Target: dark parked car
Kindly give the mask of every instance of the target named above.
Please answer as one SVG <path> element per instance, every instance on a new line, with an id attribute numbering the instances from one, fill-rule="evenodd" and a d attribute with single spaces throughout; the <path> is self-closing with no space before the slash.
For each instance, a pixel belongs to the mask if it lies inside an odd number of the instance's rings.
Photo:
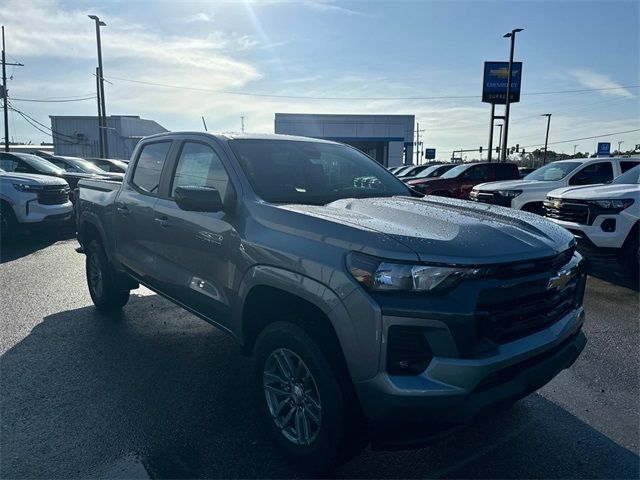
<path id="1" fill-rule="evenodd" d="M 477 184 L 500 180 L 519 179 L 519 174 L 517 165 L 513 163 L 485 163 L 476 163 L 460 164 L 449 170 L 437 178 L 431 178 L 417 179 L 407 182 L 410 186 L 421 193 L 449 197 L 464 199 L 468 199 L 472 188 Z"/>
<path id="2" fill-rule="evenodd" d="M 402 180 L 406 183 L 411 180 L 427 178 L 435 178 L 439 177 L 443 174 L 456 166 L 455 164 L 444 164 L 440 165 L 431 165 L 427 168 L 423 170 L 415 176 L 409 177 L 402 177 Z"/>
<path id="3" fill-rule="evenodd" d="M 412 177 L 417 175 L 428 168 L 429 168 L 429 165 L 418 165 L 404 171 L 400 174 L 395 174 L 399 178 Z"/>
<path id="4" fill-rule="evenodd" d="M 125 173 L 128 165 L 127 163 L 121 160 L 115 159 L 93 158 L 85 158 L 85 160 L 89 162 L 103 170 L 107 172 L 118 173 Z"/>
<path id="5" fill-rule="evenodd" d="M 121 179 L 124 175 L 121 173 L 116 173 L 108 172 L 88 161 L 84 159 L 77 157 L 53 155 L 47 155 L 44 159 L 52 163 L 58 167 L 61 168 L 67 172 L 88 174 L 93 175 L 99 175 L 103 177 L 114 179 Z"/>
<path id="6" fill-rule="evenodd" d="M 508 406 L 542 386 L 574 362 L 585 345 L 583 298 L 585 279 L 573 234 L 545 219 L 524 212 L 515 217 L 503 208 L 418 194 L 365 154 L 352 147 L 328 141 L 277 135 L 215 135 L 197 132 L 152 135 L 138 142 L 124 182 L 84 180 L 80 183 L 78 234 L 86 260 L 87 287 L 97 309 L 116 312 L 127 303 L 131 289 L 143 284 L 236 338 L 254 362 L 253 379 L 235 378 L 233 384 L 218 387 L 245 389 L 245 382 L 253 382 L 252 396 L 268 432 L 287 459 L 300 470 L 317 475 L 357 454 L 370 441 L 374 448 L 397 448 L 426 443 L 471 420 Z"/>

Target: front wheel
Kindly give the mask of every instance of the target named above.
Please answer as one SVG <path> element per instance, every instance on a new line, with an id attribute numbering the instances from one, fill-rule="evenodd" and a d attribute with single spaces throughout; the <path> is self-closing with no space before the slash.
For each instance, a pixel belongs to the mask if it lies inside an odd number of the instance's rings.
<path id="1" fill-rule="evenodd" d="M 100 242 L 96 240 L 89 241 L 86 251 L 86 275 L 89 292 L 94 304 L 98 310 L 106 312 L 111 312 L 119 310 L 129 301 L 130 291 L 121 289 L 114 281 L 114 276 L 103 248 Z"/>
<path id="2" fill-rule="evenodd" d="M 290 322 L 277 322 L 266 327 L 256 342 L 254 385 L 259 410 L 272 437 L 288 462 L 302 473 L 320 474 L 353 457 L 365 446 L 365 436 L 354 396 L 341 368 L 336 368 L 336 360 L 319 345 L 327 346 L 325 342 L 319 342 L 304 329 Z"/>

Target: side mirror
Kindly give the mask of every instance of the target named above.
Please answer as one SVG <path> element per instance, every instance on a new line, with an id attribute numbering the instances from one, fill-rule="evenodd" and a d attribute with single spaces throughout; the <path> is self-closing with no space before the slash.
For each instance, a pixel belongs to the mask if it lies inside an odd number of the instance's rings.
<path id="1" fill-rule="evenodd" d="M 174 199 L 179 208 L 186 211 L 209 212 L 217 212 L 223 210 L 223 203 L 218 190 L 212 187 L 196 186 L 184 186 L 175 188 Z"/>

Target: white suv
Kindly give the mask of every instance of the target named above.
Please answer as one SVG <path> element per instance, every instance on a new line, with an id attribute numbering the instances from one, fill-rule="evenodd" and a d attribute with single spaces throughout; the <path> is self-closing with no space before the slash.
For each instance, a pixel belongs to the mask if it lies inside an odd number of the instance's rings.
<path id="1" fill-rule="evenodd" d="M 69 186 L 64 179 L 44 175 L 7 172 L 0 170 L 0 234 L 4 240 L 11 239 L 22 228 L 32 229 L 36 227 L 71 223 L 73 207 L 69 197 Z"/>
<path id="2" fill-rule="evenodd" d="M 520 180 L 500 181 L 480 184 L 474 187 L 470 194 L 470 200 L 500 205 L 537 213 L 543 215 L 543 203 L 550 191 L 563 187 L 599 184 L 609 182 L 622 173 L 640 164 L 640 158 L 602 158 L 576 159 L 557 161 L 546 165 L 536 170 Z"/>
<path id="3" fill-rule="evenodd" d="M 635 271 L 638 266 L 640 211 L 640 165 L 621 175 L 608 184 L 588 187 L 564 188 L 551 191 L 544 203 L 545 216 L 559 225 L 568 229 L 575 235 L 579 247 L 590 254 L 586 258 L 609 257 L 613 254 L 629 272 Z"/>

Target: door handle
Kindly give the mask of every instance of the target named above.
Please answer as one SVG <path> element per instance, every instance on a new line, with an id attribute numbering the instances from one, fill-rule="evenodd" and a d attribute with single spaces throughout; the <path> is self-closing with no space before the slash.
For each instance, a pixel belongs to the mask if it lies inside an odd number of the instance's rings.
<path id="1" fill-rule="evenodd" d="M 163 228 L 167 228 L 171 225 L 170 224 L 167 217 L 156 217 L 155 216 L 154 221 L 158 224 Z"/>
<path id="2" fill-rule="evenodd" d="M 119 203 L 120 204 L 116 204 L 116 211 L 123 215 L 129 215 L 130 213 L 128 208 L 125 204 Z"/>

